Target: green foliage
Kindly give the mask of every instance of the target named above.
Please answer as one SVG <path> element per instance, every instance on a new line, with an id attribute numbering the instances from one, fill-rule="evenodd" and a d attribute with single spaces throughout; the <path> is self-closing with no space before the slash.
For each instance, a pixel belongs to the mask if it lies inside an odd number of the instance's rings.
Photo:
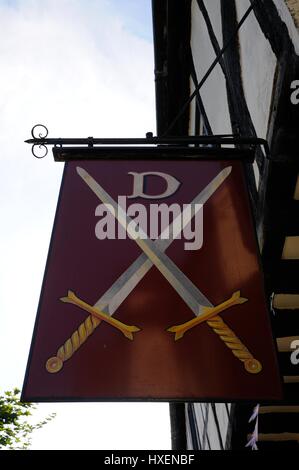
<path id="1" fill-rule="evenodd" d="M 20 402 L 20 391 L 16 388 L 13 390 L 4 392 L 4 394 L 0 396 L 0 449 L 15 450 L 22 450 L 27 449 L 30 445 L 31 441 L 30 437 L 33 431 L 42 427 L 54 418 L 56 414 L 51 414 L 41 421 L 35 424 L 29 424 L 28 417 L 32 416 L 32 411 L 36 409 L 35 405 L 31 403 L 24 403 Z"/>

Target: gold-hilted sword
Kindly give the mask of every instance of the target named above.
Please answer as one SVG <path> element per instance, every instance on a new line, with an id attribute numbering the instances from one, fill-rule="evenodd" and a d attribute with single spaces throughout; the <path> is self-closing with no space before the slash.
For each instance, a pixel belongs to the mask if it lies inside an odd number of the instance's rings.
<path id="1" fill-rule="evenodd" d="M 98 309 L 103 313 L 112 316 L 121 304 L 133 290 L 143 278 L 153 265 L 150 259 L 143 252 L 120 276 L 92 307 Z M 56 355 L 49 358 L 46 364 L 47 372 L 54 373 L 60 371 L 65 361 L 69 360 L 80 347 L 86 342 L 89 337 L 101 323 L 99 317 L 91 313 L 78 327 L 64 343 L 57 350 Z M 178 235 L 191 220 L 195 213 L 191 213 L 188 209 L 184 209 L 175 219 L 160 235 L 158 239 L 154 242 L 160 251 L 164 251 L 170 246 L 174 239 L 174 232 Z M 224 182 L 231 172 L 231 167 L 229 166 L 220 171 L 194 199 L 190 204 L 191 206 L 204 205 Z M 61 300 L 66 301 L 66 296 Z"/>
<path id="2" fill-rule="evenodd" d="M 241 297 L 239 292 L 233 294 L 231 298 L 218 306 L 214 307 L 204 295 L 164 252 L 160 250 L 154 242 L 148 238 L 146 234 L 126 213 L 86 170 L 77 166 L 77 172 L 79 175 L 118 221 L 126 230 L 128 234 L 137 244 L 177 292 L 189 307 L 197 318 L 196 324 L 206 321 L 212 321 L 213 316 L 216 323 L 212 326 L 213 330 L 239 360 L 243 362 L 246 370 L 251 373 L 259 373 L 262 369 L 262 364 L 256 359 L 255 359 L 248 349 L 218 315 L 219 312 L 233 305 L 240 303 L 244 303 L 247 299 Z M 183 326 L 181 325 L 171 328 L 178 328 Z"/>

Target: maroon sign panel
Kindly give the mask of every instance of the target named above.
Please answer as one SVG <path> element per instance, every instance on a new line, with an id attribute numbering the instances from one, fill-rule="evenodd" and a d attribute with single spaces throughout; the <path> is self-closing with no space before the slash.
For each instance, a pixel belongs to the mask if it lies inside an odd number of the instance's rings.
<path id="1" fill-rule="evenodd" d="M 281 386 L 259 263 L 254 229 L 242 166 L 240 162 L 225 161 L 141 160 L 135 161 L 109 160 L 93 162 L 78 161 L 66 164 L 23 390 L 23 401 L 135 400 L 200 401 L 273 400 L 281 398 Z"/>

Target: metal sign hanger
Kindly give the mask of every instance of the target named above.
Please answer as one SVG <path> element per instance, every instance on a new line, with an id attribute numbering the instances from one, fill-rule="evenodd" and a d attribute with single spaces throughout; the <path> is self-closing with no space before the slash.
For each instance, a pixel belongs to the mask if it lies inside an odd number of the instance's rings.
<path id="1" fill-rule="evenodd" d="M 157 137 L 150 132 L 146 133 L 146 138 L 96 138 L 92 137 L 82 138 L 48 138 L 48 130 L 43 124 L 38 124 L 33 127 L 31 132 L 32 138 L 24 141 L 32 146 L 32 153 L 37 158 L 44 158 L 48 153 L 48 144 L 53 146 L 54 161 L 89 160 L 94 160 L 106 158 L 110 159 L 129 158 L 127 159 L 152 158 L 164 159 L 162 158 L 206 159 L 207 157 L 211 160 L 242 160 L 248 162 L 254 162 L 255 146 L 264 146 L 266 156 L 270 155 L 267 141 L 263 139 L 254 137 L 241 137 L 237 135 L 227 134 L 207 136 Z"/>

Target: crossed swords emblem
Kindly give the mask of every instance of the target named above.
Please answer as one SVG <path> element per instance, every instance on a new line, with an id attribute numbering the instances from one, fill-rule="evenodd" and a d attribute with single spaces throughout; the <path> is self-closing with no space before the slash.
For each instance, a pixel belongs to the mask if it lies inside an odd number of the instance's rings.
<path id="1" fill-rule="evenodd" d="M 69 290 L 67 296 L 59 299 L 63 302 L 73 304 L 89 313 L 88 316 L 58 350 L 55 356 L 48 359 L 46 363 L 46 370 L 51 373 L 56 373 L 62 369 L 64 362 L 71 358 L 76 351 L 82 346 L 99 325 L 103 321 L 118 329 L 128 340 L 134 340 L 134 335 L 141 329 L 136 326 L 130 326 L 112 317 L 117 309 L 150 269 L 154 265 L 167 280 L 185 302 L 194 314 L 192 319 L 184 323 L 170 327 L 167 331 L 174 334 L 175 341 L 181 339 L 188 330 L 204 322 L 211 328 L 231 351 L 234 356 L 242 362 L 246 371 L 253 374 L 259 373 L 262 369 L 262 365 L 252 354 L 218 314 L 234 305 L 245 303 L 248 299 L 241 297 L 240 291 L 234 292 L 230 298 L 215 307 L 166 254 L 165 252 L 175 238 L 174 232 L 179 233 L 191 220 L 195 214 L 184 209 L 160 235 L 158 239 L 153 242 L 112 198 L 88 172 L 81 167 L 77 167 L 77 173 L 131 236 L 143 252 L 99 299 L 93 306 L 85 302 Z M 194 199 L 191 204 L 199 204 L 204 205 L 231 173 L 231 166 L 222 170 Z M 176 228 L 179 219 L 183 221 L 179 229 Z M 136 229 L 138 229 L 138 235 L 136 238 Z M 164 238 L 166 232 L 169 236 Z"/>

